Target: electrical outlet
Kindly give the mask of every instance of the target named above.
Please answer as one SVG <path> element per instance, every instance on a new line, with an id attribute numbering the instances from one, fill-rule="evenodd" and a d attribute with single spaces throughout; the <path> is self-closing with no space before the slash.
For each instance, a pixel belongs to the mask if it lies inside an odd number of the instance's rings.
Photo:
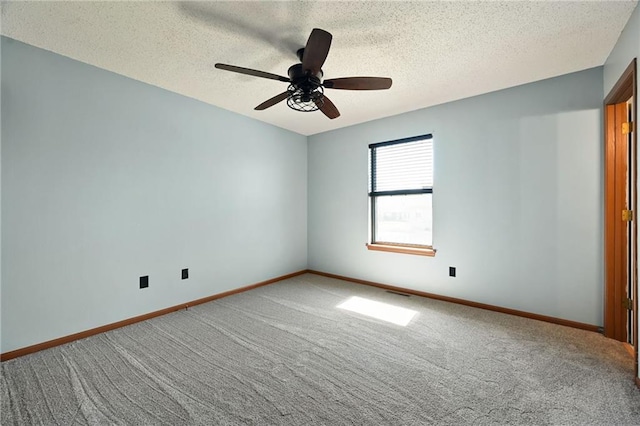
<path id="1" fill-rule="evenodd" d="M 189 278 L 189 274 L 188 269 L 182 269 L 182 274 L 181 276 L 183 280 Z"/>
<path id="2" fill-rule="evenodd" d="M 449 267 L 449 276 L 452 277 L 456 277 L 456 268 L 454 267 Z"/>
<path id="3" fill-rule="evenodd" d="M 140 289 L 147 288 L 149 285 L 149 276 L 141 276 L 140 279 Z"/>

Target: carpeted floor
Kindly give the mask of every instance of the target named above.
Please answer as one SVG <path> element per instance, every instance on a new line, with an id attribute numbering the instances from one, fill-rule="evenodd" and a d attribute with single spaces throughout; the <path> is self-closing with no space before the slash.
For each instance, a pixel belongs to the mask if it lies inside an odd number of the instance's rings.
<path id="1" fill-rule="evenodd" d="M 383 290 L 308 274 L 3 363 L 0 387 L 2 425 L 144 424 L 221 424 L 344 425 L 487 424 L 640 425 L 640 391 L 634 386 L 632 359 L 619 344 L 599 334 L 433 300 L 396 295 Z M 418 311 L 405 327 L 335 307 L 354 295 Z"/>

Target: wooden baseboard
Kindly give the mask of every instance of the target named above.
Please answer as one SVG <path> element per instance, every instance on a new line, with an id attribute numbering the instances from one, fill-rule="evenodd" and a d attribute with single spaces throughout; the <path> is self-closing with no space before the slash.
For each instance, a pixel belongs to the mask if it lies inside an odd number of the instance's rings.
<path id="1" fill-rule="evenodd" d="M 0 361 L 5 361 L 84 338 L 146 320 L 197 305 L 235 294 L 253 289 L 307 273 L 314 274 L 398 292 L 416 295 L 429 298 L 518 316 L 591 331 L 599 332 L 599 327 L 593 325 L 552 317 L 481 303 L 430 293 L 369 281 L 312 270 L 303 270 L 247 286 L 195 300 L 124 320 L 77 333 L 37 344 L 0 354 Z M 636 379 L 636 383 L 640 387 L 640 379 Z"/>
<path id="2" fill-rule="evenodd" d="M 622 342 L 623 346 L 627 351 L 630 355 L 631 357 L 635 359 L 635 348 L 631 345 L 628 343 Z"/>
<path id="3" fill-rule="evenodd" d="M 635 378 L 635 382 L 636 386 L 640 389 L 640 378 L 636 376 Z"/>
<path id="4" fill-rule="evenodd" d="M 250 290 L 290 278 L 307 273 L 307 270 L 303 270 L 247 286 L 195 300 L 138 316 L 66 336 L 44 342 L 4 353 L 0 354 L 0 361 L 5 361 L 67 343 L 101 333 L 119 328 L 156 317 L 197 305 L 209 302 L 214 300 Z"/>
<path id="5" fill-rule="evenodd" d="M 309 273 L 329 277 L 380 288 L 388 290 L 410 294 L 433 299 L 464 305 L 487 310 L 518 316 L 556 324 L 596 332 L 600 332 L 599 326 L 558 318 L 507 308 L 481 303 L 430 293 L 388 285 L 380 283 L 353 278 L 314 270 L 308 270 Z"/>

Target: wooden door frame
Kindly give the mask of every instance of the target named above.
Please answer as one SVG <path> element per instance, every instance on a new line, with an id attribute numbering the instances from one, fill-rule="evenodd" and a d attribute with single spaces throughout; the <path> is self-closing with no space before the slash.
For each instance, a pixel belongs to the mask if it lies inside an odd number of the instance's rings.
<path id="1" fill-rule="evenodd" d="M 633 96 L 632 108 L 634 127 L 632 142 L 634 156 L 628 166 L 633 169 L 632 177 L 633 205 L 628 207 L 637 215 L 637 133 L 637 61 L 635 57 L 604 100 L 605 162 L 604 188 L 605 192 L 605 287 L 604 310 L 604 336 L 620 339 L 620 311 L 622 302 L 620 294 L 620 289 L 616 287 L 616 277 L 619 281 L 621 274 L 626 277 L 626 271 L 618 271 L 613 261 L 616 257 L 616 242 L 619 242 L 620 222 L 621 211 L 614 210 L 612 206 L 614 198 L 616 177 L 614 174 L 616 161 L 615 152 L 613 148 L 614 126 L 611 115 L 615 104 L 625 102 Z M 632 321 L 633 325 L 633 338 L 635 353 L 634 368 L 635 378 L 638 378 L 638 311 L 637 250 L 637 217 L 632 221 L 633 249 L 634 256 L 631 260 L 634 273 L 634 279 L 632 284 L 634 293 Z"/>

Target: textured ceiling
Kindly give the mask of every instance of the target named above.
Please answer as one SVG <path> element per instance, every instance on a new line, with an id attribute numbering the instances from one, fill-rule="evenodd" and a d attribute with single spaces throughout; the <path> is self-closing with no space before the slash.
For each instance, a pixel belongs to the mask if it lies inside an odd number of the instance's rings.
<path id="1" fill-rule="evenodd" d="M 603 64 L 638 1 L 538 2 L 322 2 L 77 2 L 2 2 L 1 31 L 3 35 L 157 86 L 306 135 L 312 134 L 597 66 Z M 294 52 L 303 46 L 314 26 L 333 33 L 332 47 L 323 68 L 326 78 L 357 76 L 392 77 L 394 85 L 387 91 L 360 91 L 326 90 L 342 115 L 334 120 L 327 119 L 321 112 L 301 113 L 289 109 L 284 102 L 264 111 L 253 111 L 255 106 L 286 89 L 286 83 L 236 74 L 213 68 L 216 62 L 248 67 L 286 76 L 288 67 L 298 61 Z"/>

